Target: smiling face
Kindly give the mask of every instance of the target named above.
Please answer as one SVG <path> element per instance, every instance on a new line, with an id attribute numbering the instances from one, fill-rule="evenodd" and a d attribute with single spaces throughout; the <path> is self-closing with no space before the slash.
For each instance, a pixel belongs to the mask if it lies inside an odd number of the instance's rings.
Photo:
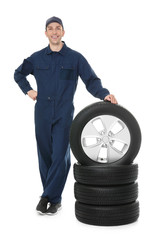
<path id="1" fill-rule="evenodd" d="M 59 45 L 61 41 L 62 37 L 63 37 L 65 32 L 60 24 L 56 22 L 53 22 L 49 24 L 46 29 L 45 34 L 48 37 L 50 44 L 55 45 Z"/>

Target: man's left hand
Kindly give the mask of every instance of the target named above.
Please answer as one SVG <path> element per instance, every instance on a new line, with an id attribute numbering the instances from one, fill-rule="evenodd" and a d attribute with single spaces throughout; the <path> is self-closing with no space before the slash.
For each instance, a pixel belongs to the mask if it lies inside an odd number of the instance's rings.
<path id="1" fill-rule="evenodd" d="M 114 104 L 118 104 L 118 103 L 115 97 L 113 96 L 115 95 L 109 94 L 111 95 L 107 95 L 104 99 L 105 100 L 107 100 Z"/>

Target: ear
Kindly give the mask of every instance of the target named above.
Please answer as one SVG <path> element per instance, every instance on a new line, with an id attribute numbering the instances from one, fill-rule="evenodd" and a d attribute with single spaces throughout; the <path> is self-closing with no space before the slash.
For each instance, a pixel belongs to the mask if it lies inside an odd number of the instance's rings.
<path id="1" fill-rule="evenodd" d="M 62 38 L 65 34 L 65 31 L 63 29 L 62 36 Z"/>
<path id="2" fill-rule="evenodd" d="M 45 34 L 47 38 L 47 31 L 45 31 Z"/>

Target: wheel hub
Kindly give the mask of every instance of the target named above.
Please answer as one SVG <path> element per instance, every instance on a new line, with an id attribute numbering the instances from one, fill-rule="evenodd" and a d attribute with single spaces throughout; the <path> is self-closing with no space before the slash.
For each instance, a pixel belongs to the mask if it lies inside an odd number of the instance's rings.
<path id="1" fill-rule="evenodd" d="M 104 136 L 102 139 L 103 143 L 107 144 L 110 140 L 108 136 Z"/>

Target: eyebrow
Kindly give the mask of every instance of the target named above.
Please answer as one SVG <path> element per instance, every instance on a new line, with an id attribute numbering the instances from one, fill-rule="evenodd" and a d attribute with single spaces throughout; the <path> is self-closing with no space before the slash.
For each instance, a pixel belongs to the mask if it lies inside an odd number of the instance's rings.
<path id="1" fill-rule="evenodd" d="M 53 26 L 49 26 L 46 28 L 53 28 Z M 61 28 L 61 26 L 59 25 L 55 27 L 59 28 L 57 27 Z"/>

